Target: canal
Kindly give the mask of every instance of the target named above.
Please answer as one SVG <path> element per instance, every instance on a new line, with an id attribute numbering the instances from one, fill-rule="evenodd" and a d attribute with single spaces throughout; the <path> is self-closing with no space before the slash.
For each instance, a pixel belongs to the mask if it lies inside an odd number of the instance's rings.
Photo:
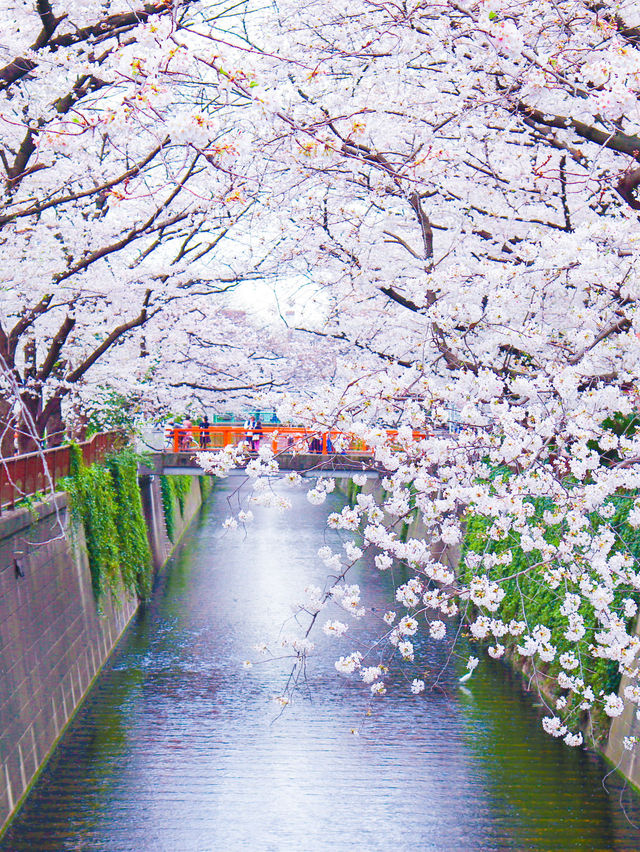
<path id="1" fill-rule="evenodd" d="M 331 493 L 325 506 L 312 507 L 300 492 L 289 492 L 294 510 L 283 515 L 261 508 L 248 532 L 221 530 L 238 480 L 226 480 L 216 491 L 159 577 L 152 601 L 135 619 L 1 843 L 0 850 L 82 850 L 154 852 L 369 850 L 632 850 L 640 847 L 640 809 L 637 798 L 614 777 L 602 760 L 586 750 L 571 750 L 541 732 L 534 700 L 505 666 L 484 661 L 464 688 L 457 682 L 464 664 L 455 661 L 442 677 L 439 690 L 412 697 L 399 671 L 384 698 L 371 699 L 362 686 L 339 678 L 332 663 L 353 647 L 322 636 L 310 662 L 304 689 L 280 717 L 274 697 L 281 693 L 290 664 L 283 661 L 242 668 L 242 660 L 258 657 L 252 646 L 275 635 L 309 583 L 323 584 L 326 571 L 315 554 L 324 543 L 336 546 L 338 534 L 325 528 L 326 511 L 341 508 L 341 497 Z M 361 582 L 369 615 L 356 627 L 362 641 L 377 628 L 379 613 L 389 607 L 388 576 L 363 567 L 353 581 Z M 439 671 L 445 660 L 445 645 L 426 641 L 419 651 L 429 671 Z"/>

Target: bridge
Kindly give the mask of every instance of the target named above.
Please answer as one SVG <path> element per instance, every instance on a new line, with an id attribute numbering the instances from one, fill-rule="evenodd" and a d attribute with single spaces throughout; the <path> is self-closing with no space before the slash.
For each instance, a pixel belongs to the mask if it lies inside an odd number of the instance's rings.
<path id="1" fill-rule="evenodd" d="M 187 428 L 177 427 L 167 431 L 168 444 L 174 453 L 188 452 L 213 451 L 245 443 L 250 451 L 257 451 L 259 446 L 269 445 L 275 456 L 281 453 L 297 454 L 306 452 L 313 455 L 351 452 L 371 454 L 371 449 L 353 435 L 337 430 L 320 431 L 307 428 L 278 425 L 265 425 L 249 428 L 235 422 L 234 424 L 216 424 L 205 428 L 193 426 Z M 397 430 L 384 430 L 389 438 L 397 437 Z"/>
<path id="2" fill-rule="evenodd" d="M 166 439 L 169 446 L 165 449 L 147 454 L 148 464 L 141 472 L 170 475 L 182 474 L 201 475 L 204 471 L 197 461 L 197 454 L 204 452 L 219 452 L 227 448 L 242 445 L 247 462 L 257 457 L 259 448 L 267 445 L 276 457 L 280 471 L 293 471 L 309 475 L 328 473 L 335 475 L 346 475 L 350 472 L 368 472 L 379 474 L 387 472 L 374 460 L 373 451 L 365 442 L 350 434 L 336 430 L 321 431 L 299 427 L 272 425 L 249 429 L 239 424 L 216 424 L 206 428 L 196 426 L 167 430 Z M 391 444 L 398 436 L 397 430 L 383 430 Z M 415 441 L 427 436 L 425 432 L 413 432 Z M 240 473 L 243 467 L 234 469 Z"/>

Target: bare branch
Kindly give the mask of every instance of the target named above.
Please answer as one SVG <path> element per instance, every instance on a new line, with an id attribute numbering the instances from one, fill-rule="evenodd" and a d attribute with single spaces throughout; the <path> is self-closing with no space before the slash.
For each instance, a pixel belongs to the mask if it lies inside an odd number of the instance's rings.
<path id="1" fill-rule="evenodd" d="M 400 245 L 416 259 L 421 260 L 424 259 L 401 238 L 395 234 L 391 232 L 385 230 L 383 233 L 391 238 L 390 240 L 385 240 L 385 242 L 392 243 L 396 243 Z"/>

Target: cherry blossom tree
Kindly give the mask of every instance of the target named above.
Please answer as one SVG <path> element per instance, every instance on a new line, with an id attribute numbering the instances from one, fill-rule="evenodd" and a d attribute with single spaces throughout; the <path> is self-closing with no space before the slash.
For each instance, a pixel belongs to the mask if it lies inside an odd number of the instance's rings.
<path id="1" fill-rule="evenodd" d="M 183 335 L 210 337 L 214 328 L 220 338 L 231 324 L 216 316 L 227 305 L 222 297 L 244 280 L 267 275 L 259 237 L 252 237 L 250 220 L 261 180 L 259 159 L 246 157 L 254 135 L 242 109 L 246 99 L 233 81 L 210 70 L 205 58 L 188 44 L 192 27 L 224 32 L 229 40 L 242 17 L 236 4 L 39 2 L 3 12 L 12 25 L 3 34 L 4 63 L 0 71 L 3 102 L 0 117 L 0 160 L 5 172 L 0 222 L 5 282 L 0 297 L 0 360 L 3 394 L 4 452 L 13 442 L 13 427 L 20 429 L 20 450 L 33 447 L 32 431 L 54 443 L 61 439 L 66 406 L 106 378 L 121 390 L 159 376 L 155 361 L 177 359 Z M 252 375 L 244 375 L 244 386 L 253 383 Z"/>
<path id="2" fill-rule="evenodd" d="M 637 10 L 633 3 L 511 2 L 416 4 L 349 2 L 338 7 L 321 1 L 307 4 L 279 3 L 266 38 L 251 34 L 258 72 L 254 97 L 271 110 L 276 133 L 264 149 L 278 169 L 286 162 L 296 191 L 275 197 L 274 213 L 288 239 L 290 269 L 314 280 L 324 317 L 299 325 L 313 335 L 351 342 L 355 354 L 339 381 L 310 403 L 291 399 L 280 407 L 281 416 L 356 433 L 374 447 L 376 460 L 389 470 L 382 507 L 370 495 L 329 521 L 340 530 L 358 531 L 380 570 L 401 559 L 416 575 L 398 591 L 399 622 L 388 630 L 389 652 L 413 661 L 410 637 L 426 622 L 431 637 L 441 639 L 452 616 L 462 613 L 476 639 L 489 641 L 492 657 L 504 655 L 507 636 L 516 656 L 525 659 L 549 709 L 543 726 L 570 745 L 580 745 L 586 717 L 598 710 L 613 718 L 639 699 L 635 619 L 640 581 L 633 531 L 638 525 L 638 445 L 633 418 L 638 374 L 637 270 L 640 55 Z M 332 600 L 353 615 L 361 612 L 360 591 L 343 583 L 353 559 L 347 554 L 322 554 L 338 581 L 312 593 L 306 607 L 311 624 Z M 466 525 L 478 517 L 487 521 L 483 548 L 465 552 L 456 573 L 435 560 L 429 541 L 459 545 Z M 414 439 L 411 432 L 441 418 L 451 405 L 461 412 L 460 436 Z M 356 672 L 380 694 L 384 668 L 373 673 L 359 649 L 342 658 L 341 671 Z M 596 670 L 603 659 L 625 677 L 621 693 L 592 690 Z M 531 598 L 545 594 L 558 602 L 554 623 L 530 622 Z M 422 537 L 403 543 L 397 531 L 416 512 L 424 530 Z M 522 588 L 515 618 L 501 618 L 505 589 Z M 392 445 L 375 421 L 401 428 Z M 307 635 L 293 651 L 307 654 Z M 323 489 L 314 488 L 311 500 L 322 501 Z M 357 352 L 368 352 L 374 360 L 358 361 Z"/>

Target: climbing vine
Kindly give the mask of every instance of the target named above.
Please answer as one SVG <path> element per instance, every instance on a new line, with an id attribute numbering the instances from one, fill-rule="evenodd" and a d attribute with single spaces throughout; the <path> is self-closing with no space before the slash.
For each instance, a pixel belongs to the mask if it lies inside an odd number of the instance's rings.
<path id="1" fill-rule="evenodd" d="M 176 531 L 174 491 L 173 490 L 170 477 L 164 475 L 160 477 L 160 489 L 164 515 L 167 534 L 170 540 L 174 542 Z"/>
<path id="2" fill-rule="evenodd" d="M 362 491 L 362 487 L 354 482 L 353 479 L 347 479 L 347 498 L 350 505 L 353 506 L 356 504 L 357 497 Z"/>
<path id="3" fill-rule="evenodd" d="M 181 476 L 172 476 L 172 483 L 173 487 L 180 509 L 180 513 L 184 518 L 186 499 L 191 489 L 193 482 L 192 476 L 183 475 Z"/>
<path id="4" fill-rule="evenodd" d="M 180 475 L 166 476 L 162 475 L 160 479 L 161 496 L 167 533 L 172 542 L 176 541 L 177 529 L 176 506 L 179 510 L 180 516 L 184 517 L 186 502 L 192 483 L 192 477 L 187 475 Z"/>
<path id="5" fill-rule="evenodd" d="M 152 579 L 152 565 L 137 478 L 137 458 L 130 448 L 107 458 L 104 464 L 85 466 L 79 446 L 71 445 L 71 473 L 61 485 L 69 494 L 73 524 L 83 526 L 93 590 L 98 601 L 109 590 L 118 600 L 123 589 L 144 599 L 149 596 Z"/>
<path id="6" fill-rule="evenodd" d="M 115 491 L 116 505 L 118 511 L 117 526 L 120 543 L 120 568 L 126 588 L 134 590 L 142 600 L 147 599 L 151 593 L 152 579 L 152 564 L 137 473 L 138 467 L 137 457 L 130 448 L 118 454 L 108 457 L 106 465 L 112 476 Z"/>
<path id="7" fill-rule="evenodd" d="M 467 555 L 473 553 L 491 557 L 490 579 L 499 582 L 505 594 L 499 609 L 503 622 L 525 620 L 530 632 L 537 625 L 544 625 L 551 631 L 553 644 L 558 650 L 553 660 L 537 665 L 538 686 L 554 701 L 560 694 L 557 679 L 562 669 L 560 655 L 576 650 L 576 643 L 565 638 L 570 619 L 561 611 L 564 598 L 564 587 L 552 588 L 548 581 L 548 567 L 537 549 L 526 552 L 521 547 L 521 533 L 512 530 L 498 541 L 488 533 L 495 520 L 472 514 L 466 517 L 459 579 L 469 583 L 473 575 Z M 580 644 L 581 658 L 587 662 L 582 673 L 596 695 L 616 693 L 620 683 L 619 665 L 616 661 L 591 656 L 590 649 L 595 633 L 603 629 L 592 605 L 583 599 L 579 611 L 584 621 L 585 634 Z M 594 512 L 588 518 L 595 533 L 606 523 L 616 536 L 611 553 L 629 553 L 637 560 L 640 556 L 640 530 L 634 529 L 626 520 L 633 502 L 626 493 L 609 497 L 609 518 Z M 544 539 L 551 545 L 557 545 L 564 534 L 560 524 L 544 524 L 544 512 L 553 514 L 554 507 L 547 498 L 531 498 L 532 511 L 528 526 L 544 528 Z M 602 713 L 592 711 L 590 717 L 582 713 L 583 728 L 590 719 L 593 735 L 598 739 L 606 734 L 611 719 Z M 506 645 L 506 654 L 530 674 L 530 659 L 520 657 L 517 649 L 520 639 L 506 634 L 501 641 Z M 623 598 L 633 597 L 640 604 L 640 594 L 616 588 L 612 605 L 620 608 Z M 576 712 L 569 699 L 565 713 Z M 627 622 L 627 630 L 633 627 L 633 617 Z M 486 644 L 496 640 L 488 636 Z"/>

